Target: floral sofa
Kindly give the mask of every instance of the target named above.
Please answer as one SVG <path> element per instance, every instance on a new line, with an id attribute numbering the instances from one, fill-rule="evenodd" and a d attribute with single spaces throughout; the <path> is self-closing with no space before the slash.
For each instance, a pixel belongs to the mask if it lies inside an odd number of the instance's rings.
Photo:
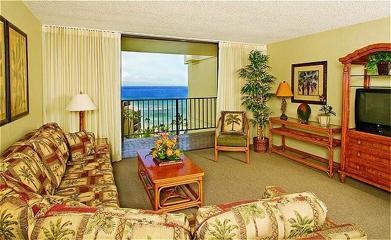
<path id="1" fill-rule="evenodd" d="M 366 239 L 365 233 L 355 225 L 335 225 L 326 218 L 327 210 L 323 202 L 312 193 L 288 194 L 278 187 L 268 187 L 262 200 L 246 201 L 201 207 L 194 216 L 182 214 L 157 214 L 153 211 L 119 208 L 117 191 L 114 180 L 108 145 L 103 139 L 96 139 L 92 133 L 82 132 L 65 134 L 57 124 L 51 123 L 29 133 L 2 153 L 0 157 L 0 239 L 51 239 L 55 240 L 88 239 L 257 239 L 299 238 L 306 239 Z"/>

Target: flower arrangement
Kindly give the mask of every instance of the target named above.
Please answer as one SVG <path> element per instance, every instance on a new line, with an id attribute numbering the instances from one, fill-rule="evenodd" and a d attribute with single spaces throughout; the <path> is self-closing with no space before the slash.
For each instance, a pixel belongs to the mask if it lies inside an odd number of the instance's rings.
<path id="1" fill-rule="evenodd" d="M 321 106 L 319 110 L 321 113 L 320 115 L 324 116 L 328 116 L 332 115 L 336 116 L 336 114 L 332 109 L 334 108 L 331 106 L 326 104 L 326 105 Z"/>
<path id="2" fill-rule="evenodd" d="M 162 133 L 159 138 L 155 141 L 155 145 L 154 148 L 152 148 L 150 153 L 154 159 L 159 159 L 163 161 L 171 161 L 180 160 L 181 152 L 177 147 L 177 137 L 173 137 L 171 138 L 166 134 L 168 133 Z"/>

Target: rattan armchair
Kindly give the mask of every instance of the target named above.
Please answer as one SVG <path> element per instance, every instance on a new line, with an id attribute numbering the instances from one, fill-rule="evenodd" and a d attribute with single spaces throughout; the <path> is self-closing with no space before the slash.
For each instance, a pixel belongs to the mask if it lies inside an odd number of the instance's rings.
<path id="1" fill-rule="evenodd" d="M 222 115 L 219 119 L 215 131 L 215 138 L 214 161 L 218 161 L 218 151 L 236 151 L 245 152 L 246 156 L 245 157 L 245 162 L 249 164 L 250 156 L 250 150 L 249 146 L 250 144 L 249 123 L 244 111 L 243 114 L 243 119 L 244 129 L 243 134 L 221 134 Z"/>

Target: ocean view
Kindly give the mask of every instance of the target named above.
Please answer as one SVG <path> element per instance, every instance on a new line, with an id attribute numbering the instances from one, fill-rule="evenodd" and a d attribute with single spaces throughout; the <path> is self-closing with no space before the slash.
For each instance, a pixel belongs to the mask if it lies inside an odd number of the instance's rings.
<path id="1" fill-rule="evenodd" d="M 126 100 L 149 99 L 158 99 L 179 98 L 186 98 L 188 95 L 188 86 L 122 86 L 122 100 Z"/>

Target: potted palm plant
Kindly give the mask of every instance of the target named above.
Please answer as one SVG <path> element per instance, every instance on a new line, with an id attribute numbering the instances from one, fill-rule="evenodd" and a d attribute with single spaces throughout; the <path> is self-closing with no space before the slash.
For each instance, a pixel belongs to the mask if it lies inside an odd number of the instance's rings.
<path id="1" fill-rule="evenodd" d="M 270 108 L 266 105 L 267 101 L 274 95 L 271 91 L 275 78 L 270 74 L 268 72 L 269 68 L 268 63 L 269 57 L 260 51 L 252 50 L 249 55 L 249 64 L 243 68 L 239 70 L 239 76 L 247 81 L 245 83 L 241 89 L 242 99 L 242 105 L 244 105 L 248 111 L 251 111 L 253 116 L 250 120 L 257 130 L 257 136 L 253 138 L 254 151 L 259 152 L 266 152 L 268 145 L 268 138 L 265 137 L 265 129 L 269 119 L 271 112 Z"/>

